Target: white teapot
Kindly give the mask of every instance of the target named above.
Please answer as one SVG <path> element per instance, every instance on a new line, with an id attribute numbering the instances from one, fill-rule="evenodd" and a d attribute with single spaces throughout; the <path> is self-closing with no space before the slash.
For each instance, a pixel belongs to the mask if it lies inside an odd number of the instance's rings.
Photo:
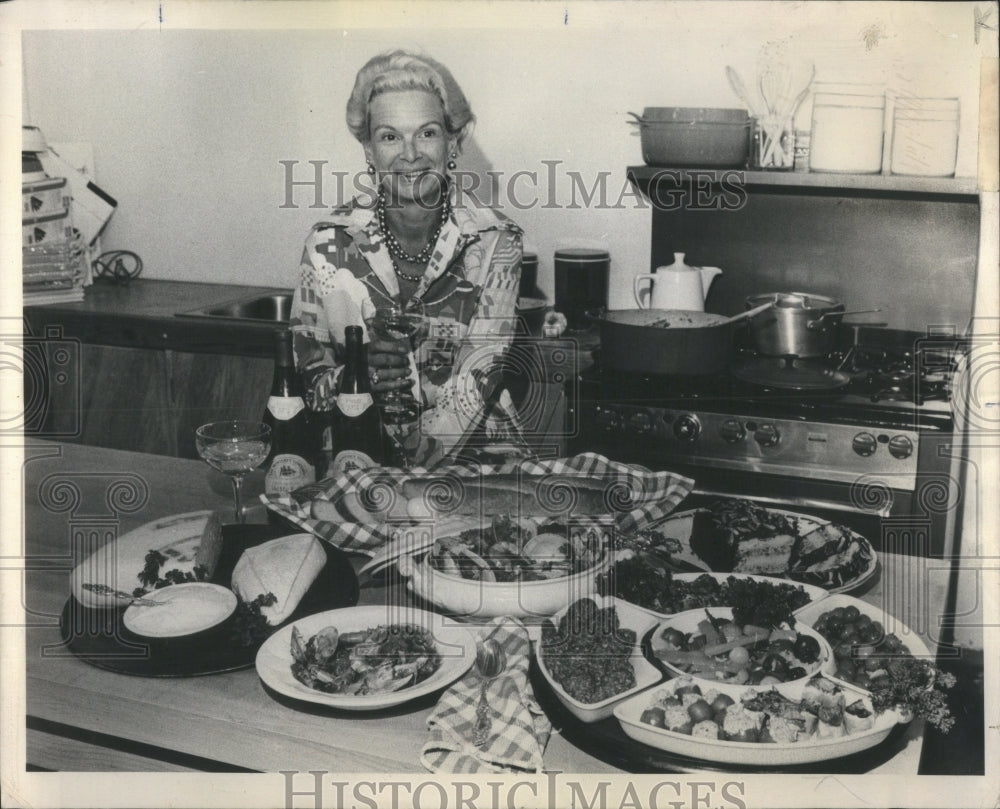
<path id="1" fill-rule="evenodd" d="M 674 264 L 657 268 L 655 273 L 638 274 L 634 278 L 633 291 L 638 308 L 667 309 L 697 311 L 704 311 L 704 302 L 711 284 L 715 277 L 722 273 L 721 269 L 713 267 L 690 267 L 684 263 L 685 253 L 674 253 Z M 644 304 L 641 293 L 647 280 L 651 285 Z"/>

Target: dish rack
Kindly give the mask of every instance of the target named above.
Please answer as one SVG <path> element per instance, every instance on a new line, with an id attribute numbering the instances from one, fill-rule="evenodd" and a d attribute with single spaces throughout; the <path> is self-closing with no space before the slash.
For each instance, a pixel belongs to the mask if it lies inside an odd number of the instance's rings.
<path id="1" fill-rule="evenodd" d="M 33 245 L 23 246 L 22 275 L 23 301 L 25 305 L 68 300 L 82 300 L 84 287 L 90 282 L 85 246 L 81 235 L 76 231 L 70 239 Z"/>
<path id="2" fill-rule="evenodd" d="M 47 178 L 41 181 L 25 181 L 22 186 L 24 203 L 22 209 L 22 289 L 24 305 L 82 300 L 84 287 L 91 283 L 86 247 L 81 232 L 73 226 L 71 207 L 72 198 L 65 192 L 65 178 Z"/>

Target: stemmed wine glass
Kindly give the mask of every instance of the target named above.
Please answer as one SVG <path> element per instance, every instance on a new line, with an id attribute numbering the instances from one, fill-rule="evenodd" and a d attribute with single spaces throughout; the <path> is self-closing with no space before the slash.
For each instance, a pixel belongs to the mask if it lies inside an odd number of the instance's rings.
<path id="1" fill-rule="evenodd" d="M 245 475 L 259 466 L 268 456 L 271 445 L 271 429 L 267 424 L 254 421 L 229 420 L 208 423 L 196 429 L 196 445 L 198 453 L 211 467 L 229 476 L 232 480 L 236 523 L 244 523 L 240 497 L 242 483 Z"/>
<path id="2" fill-rule="evenodd" d="M 376 301 L 367 298 L 362 304 L 362 315 L 370 333 L 381 340 L 396 342 L 406 340 L 409 353 L 415 352 L 418 344 L 427 331 L 428 321 L 422 302 L 413 298 L 405 304 L 389 299 Z M 374 397 L 381 413 L 384 427 L 408 465 L 412 463 L 411 450 L 404 446 L 403 439 L 408 431 L 404 427 L 418 421 L 420 413 L 419 403 L 408 386 L 394 390 L 378 393 Z M 411 434 L 409 444 L 414 445 L 416 437 Z"/>

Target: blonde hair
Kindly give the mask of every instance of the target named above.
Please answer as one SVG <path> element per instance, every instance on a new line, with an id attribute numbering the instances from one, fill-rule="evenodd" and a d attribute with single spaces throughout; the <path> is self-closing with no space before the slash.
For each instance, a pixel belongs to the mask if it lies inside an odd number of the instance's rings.
<path id="1" fill-rule="evenodd" d="M 441 100 L 448 134 L 456 138 L 459 147 L 473 129 L 475 118 L 464 94 L 448 69 L 432 58 L 403 50 L 395 50 L 375 56 L 360 69 L 347 104 L 346 119 L 349 130 L 360 143 L 366 144 L 370 141 L 369 106 L 372 99 L 382 92 L 413 89 L 431 91 Z"/>

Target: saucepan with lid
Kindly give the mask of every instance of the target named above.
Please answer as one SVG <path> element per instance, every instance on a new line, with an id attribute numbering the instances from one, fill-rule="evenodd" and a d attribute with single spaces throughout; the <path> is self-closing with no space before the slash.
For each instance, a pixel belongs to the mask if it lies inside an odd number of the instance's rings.
<path id="1" fill-rule="evenodd" d="M 769 302 L 773 304 L 771 308 L 748 319 L 750 335 L 757 350 L 762 354 L 770 356 L 818 357 L 828 354 L 834 347 L 837 328 L 843 317 L 849 315 L 883 311 L 878 308 L 846 312 L 844 304 L 830 297 L 802 292 L 778 292 L 753 295 L 746 299 L 747 309 L 753 309 Z"/>

